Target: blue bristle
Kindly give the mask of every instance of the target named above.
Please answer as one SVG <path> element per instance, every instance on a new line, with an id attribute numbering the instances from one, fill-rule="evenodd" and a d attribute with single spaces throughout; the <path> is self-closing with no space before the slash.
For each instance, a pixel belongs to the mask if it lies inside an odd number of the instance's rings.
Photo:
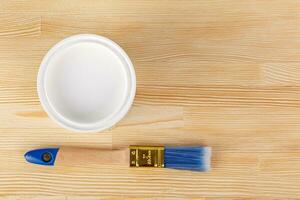
<path id="1" fill-rule="evenodd" d="M 170 147 L 166 146 L 165 148 L 164 157 L 165 167 L 168 168 L 187 170 L 198 171 L 208 171 L 210 168 L 211 152 L 211 148 L 209 147 L 191 146 L 193 147 Z"/>

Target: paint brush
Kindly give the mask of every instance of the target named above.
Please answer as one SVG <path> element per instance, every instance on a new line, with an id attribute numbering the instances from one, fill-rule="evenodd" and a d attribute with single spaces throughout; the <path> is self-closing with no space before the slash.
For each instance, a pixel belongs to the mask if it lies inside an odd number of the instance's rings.
<path id="1" fill-rule="evenodd" d="M 26 160 L 30 163 L 49 166 L 80 165 L 111 165 L 135 167 L 144 167 L 167 168 L 196 171 L 209 171 L 211 164 L 211 147 L 193 146 L 176 146 L 172 147 L 168 146 L 130 146 L 129 148 L 123 149 L 111 150 L 87 148 L 70 147 L 48 148 L 37 149 L 29 151 L 24 155 Z"/>

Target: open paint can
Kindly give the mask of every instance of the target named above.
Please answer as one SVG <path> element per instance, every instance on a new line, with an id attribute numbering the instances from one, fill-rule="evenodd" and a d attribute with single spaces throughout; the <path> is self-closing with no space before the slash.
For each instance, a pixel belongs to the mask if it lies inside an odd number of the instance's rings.
<path id="1" fill-rule="evenodd" d="M 134 68 L 129 58 L 122 48 L 114 42 L 107 38 L 101 36 L 90 34 L 81 34 L 66 38 L 58 43 L 50 49 L 43 59 L 38 73 L 37 86 L 39 98 L 44 109 L 50 117 L 59 124 L 66 128 L 76 131 L 83 132 L 98 132 L 111 127 L 121 120 L 126 114 L 130 108 L 134 99 L 136 88 L 136 78 Z"/>

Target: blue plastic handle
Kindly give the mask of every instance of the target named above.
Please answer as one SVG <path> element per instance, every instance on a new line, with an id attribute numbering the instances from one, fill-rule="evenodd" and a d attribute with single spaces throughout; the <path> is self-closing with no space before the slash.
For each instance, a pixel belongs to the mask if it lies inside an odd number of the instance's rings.
<path id="1" fill-rule="evenodd" d="M 29 151 L 24 155 L 25 159 L 30 163 L 41 165 L 53 166 L 55 162 L 56 156 L 59 149 L 60 148 L 45 148 L 41 149 L 37 149 Z M 45 159 L 45 155 L 47 156 L 47 160 Z"/>

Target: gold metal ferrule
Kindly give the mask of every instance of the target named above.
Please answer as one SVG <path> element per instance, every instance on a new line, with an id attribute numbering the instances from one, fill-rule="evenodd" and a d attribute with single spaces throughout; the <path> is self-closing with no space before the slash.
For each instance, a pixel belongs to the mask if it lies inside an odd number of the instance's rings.
<path id="1" fill-rule="evenodd" d="M 130 151 L 130 167 L 154 167 L 163 168 L 164 166 L 164 147 L 160 146 L 131 146 L 129 147 Z"/>

